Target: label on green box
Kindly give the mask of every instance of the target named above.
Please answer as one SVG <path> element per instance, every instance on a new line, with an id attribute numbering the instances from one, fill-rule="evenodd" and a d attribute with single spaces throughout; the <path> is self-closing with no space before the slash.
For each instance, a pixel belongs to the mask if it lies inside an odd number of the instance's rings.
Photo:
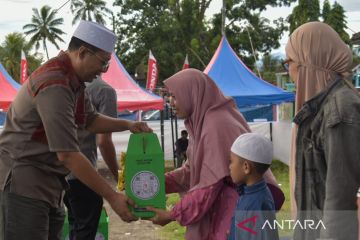
<path id="1" fill-rule="evenodd" d="M 125 166 L 125 189 L 126 195 L 136 202 L 137 208 L 132 209 L 133 214 L 138 217 L 146 218 L 153 217 L 154 213 L 146 210 L 145 207 L 148 206 L 165 209 L 165 187 L 164 164 L 164 156 L 157 137 L 155 133 L 140 133 L 136 134 L 131 134 L 126 155 Z"/>

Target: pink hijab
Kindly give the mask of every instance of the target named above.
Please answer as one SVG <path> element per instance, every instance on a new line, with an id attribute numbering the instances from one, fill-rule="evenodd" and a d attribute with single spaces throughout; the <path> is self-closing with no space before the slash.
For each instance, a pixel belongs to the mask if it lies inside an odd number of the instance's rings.
<path id="1" fill-rule="evenodd" d="M 184 166 L 171 172 L 173 176 L 179 184 L 189 191 L 210 186 L 220 181 L 225 177 L 229 176 L 230 151 L 232 143 L 240 135 L 246 132 L 250 132 L 250 128 L 241 114 L 237 109 L 233 100 L 224 96 L 212 79 L 202 72 L 194 69 L 189 69 L 181 71 L 164 82 L 169 91 L 175 96 L 178 105 L 189 115 L 185 121 L 185 125 L 190 135 L 189 144 L 187 152 L 188 159 Z M 187 226 L 187 230 L 185 238 L 191 240 L 195 239 L 218 240 L 227 239 L 227 232 L 230 228 L 231 218 L 234 213 L 238 195 L 233 187 L 224 184 L 213 205 L 203 217 L 197 222 Z M 267 182 L 277 186 L 276 180 L 269 169 L 265 174 L 264 177 Z"/>
<path id="2" fill-rule="evenodd" d="M 225 97 L 210 77 L 198 70 L 194 69 L 186 69 L 176 74 L 165 81 L 164 84 L 174 96 L 179 105 L 189 116 L 185 121 L 185 126 L 189 132 L 190 140 L 187 154 L 190 167 L 190 191 L 196 189 L 212 185 L 229 175 L 229 169 L 230 149 L 233 142 L 239 135 L 246 132 L 250 132 L 250 128 L 241 114 L 235 107 L 235 103 L 232 99 Z"/>

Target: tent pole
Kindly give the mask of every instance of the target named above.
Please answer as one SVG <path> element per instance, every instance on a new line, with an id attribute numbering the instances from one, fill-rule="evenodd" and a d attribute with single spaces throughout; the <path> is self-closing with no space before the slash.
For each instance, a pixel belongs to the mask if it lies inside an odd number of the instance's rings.
<path id="1" fill-rule="evenodd" d="M 171 107 L 171 114 L 170 112 L 171 116 L 170 114 L 171 118 L 171 127 L 172 143 L 172 148 L 173 158 L 174 168 L 176 168 L 175 156 L 175 152 L 174 145 L 175 145 L 174 138 L 174 122 L 173 124 L 174 118 L 173 110 Z"/>
<path id="2" fill-rule="evenodd" d="M 162 92 L 160 92 L 160 96 L 164 99 L 163 100 L 164 105 L 163 110 L 160 110 L 160 125 L 161 141 L 161 146 L 164 153 L 165 153 L 164 138 L 164 109 L 166 112 L 167 108 L 166 110 L 166 105 L 165 94 Z"/>
<path id="3" fill-rule="evenodd" d="M 164 110 L 161 110 L 160 113 L 160 123 L 161 139 L 161 146 L 164 153 Z"/>
<path id="4" fill-rule="evenodd" d="M 174 115 L 175 125 L 175 143 L 176 143 L 176 142 L 178 139 L 178 126 L 177 117 L 178 116 Z M 176 158 L 177 169 L 178 167 L 182 167 L 177 165 L 179 165 L 180 158 L 179 160 L 177 155 L 176 157 L 175 150 L 174 148 L 174 155 Z M 175 145 L 177 145 L 175 144 L 173 144 Z"/>

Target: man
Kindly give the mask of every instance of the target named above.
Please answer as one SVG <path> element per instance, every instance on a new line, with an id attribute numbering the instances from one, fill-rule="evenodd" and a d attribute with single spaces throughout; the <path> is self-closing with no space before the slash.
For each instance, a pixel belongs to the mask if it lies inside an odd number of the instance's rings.
<path id="1" fill-rule="evenodd" d="M 181 133 L 181 138 L 178 139 L 175 144 L 176 146 L 177 168 L 181 167 L 183 163 L 187 159 L 186 152 L 188 145 L 188 133 L 186 130 L 182 130 Z"/>
<path id="2" fill-rule="evenodd" d="M 69 239 L 83 240 L 91 239 L 95 239 L 102 209 L 103 203 L 102 197 L 93 191 L 80 181 L 72 174 L 68 174 L 67 179 L 70 187 L 66 192 L 64 199 L 64 202 L 68 210 L 69 232 Z M 82 139 L 80 145 L 81 152 L 90 160 L 91 164 L 95 167 L 97 166 L 97 146 L 98 144 L 103 159 L 109 168 L 115 179 L 117 180 L 118 172 L 118 166 L 116 158 L 115 146 L 114 146 L 111 133 L 94 134 L 85 130 L 82 133 Z M 115 118 L 117 117 L 117 98 L 115 90 L 111 86 L 106 83 L 99 77 L 88 84 L 86 86 L 85 92 L 89 95 L 90 101 L 98 112 L 107 116 Z"/>
<path id="3" fill-rule="evenodd" d="M 19 91 L 7 114 L 6 122 L 0 138 L 0 186 L 1 193 L 0 200 L 2 216 L 4 231 L 3 237 L 7 240 L 17 239 L 56 240 L 60 239 L 64 220 L 63 198 L 64 190 L 68 187 L 65 177 L 70 171 L 82 182 L 107 200 L 112 208 L 123 220 L 128 222 L 135 219 L 128 209 L 128 203 L 132 203 L 126 196 L 113 190 L 109 184 L 94 169 L 87 158 L 80 152 L 77 131 L 84 129 L 96 133 L 107 133 L 115 131 L 148 132 L 152 130 L 144 123 L 128 121 L 107 117 L 96 112 L 84 92 L 84 82 L 89 81 L 107 70 L 116 39 L 115 34 L 102 26 L 91 22 L 81 21 L 73 36 L 67 51 L 63 52 L 40 67 L 33 73 Z"/>

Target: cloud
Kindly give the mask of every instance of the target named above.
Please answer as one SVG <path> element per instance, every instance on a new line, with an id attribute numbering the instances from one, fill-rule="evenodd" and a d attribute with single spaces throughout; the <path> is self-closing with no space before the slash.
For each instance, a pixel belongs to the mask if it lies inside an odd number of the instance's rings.
<path id="1" fill-rule="evenodd" d="M 31 0 L 5 0 L 9 2 L 20 3 L 28 3 L 33 1 Z"/>
<path id="2" fill-rule="evenodd" d="M 345 11 L 352 12 L 360 11 L 360 1 L 358 0 L 338 0 L 338 3 L 344 7 Z"/>
<path id="3" fill-rule="evenodd" d="M 13 32 L 22 32 L 23 21 L 19 20 L 7 20 L 5 21 L 1 21 L 0 24 L 0 31 L 1 35 L 0 39 L 2 40 L 5 36 L 6 35 Z"/>

